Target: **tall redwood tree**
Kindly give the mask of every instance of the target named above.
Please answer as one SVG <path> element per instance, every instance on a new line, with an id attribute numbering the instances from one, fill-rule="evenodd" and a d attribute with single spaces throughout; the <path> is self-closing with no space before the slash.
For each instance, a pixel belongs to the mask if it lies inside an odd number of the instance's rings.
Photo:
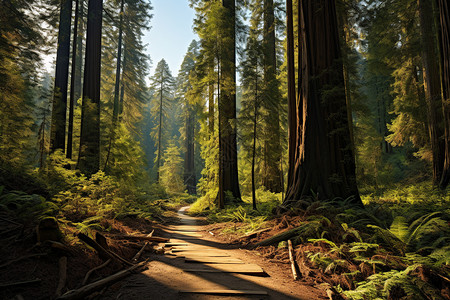
<path id="1" fill-rule="evenodd" d="M 71 18 L 72 16 L 72 0 L 61 0 L 60 16 L 56 64 L 55 81 L 53 99 L 52 117 L 50 139 L 50 151 L 52 152 L 58 149 L 66 150 L 65 149 L 66 117 L 67 103 L 67 92 L 69 67 L 70 45 Z"/>
<path id="2" fill-rule="evenodd" d="M 440 48 L 442 80 L 443 100 L 443 104 L 445 131 L 444 141 L 445 145 L 445 158 L 440 185 L 441 189 L 445 189 L 448 185 L 450 180 L 450 9 L 449 11 L 450 5 L 446 0 L 437 0 L 439 6 L 440 26 Z"/>
<path id="3" fill-rule="evenodd" d="M 348 124 L 341 52 L 339 42 L 338 28 L 335 4 L 335 0 L 304 0 L 299 2 L 298 12 L 300 25 L 299 40 L 300 49 L 299 58 L 299 86 L 298 97 L 293 96 L 295 81 L 295 77 L 293 73 L 293 40 L 288 41 L 289 70 L 288 74 L 289 92 L 289 138 L 290 146 L 289 169 L 289 177 L 286 197 L 283 206 L 291 206 L 301 199 L 311 197 L 317 197 L 321 199 L 333 199 L 337 197 L 347 198 L 353 196 L 353 202 L 357 205 L 362 205 L 356 184 L 355 167 L 355 160 L 352 151 L 350 133 Z M 292 2 L 288 0 L 288 39 L 293 39 L 292 28 Z"/>
<path id="4" fill-rule="evenodd" d="M 223 208 L 226 201 L 226 192 L 230 192 L 235 199 L 240 201 L 241 197 L 238 178 L 237 157 L 237 149 L 236 112 L 236 44 L 235 29 L 236 11 L 235 0 L 222 0 L 222 4 L 224 9 L 224 16 L 221 41 L 222 45 L 220 72 L 220 93 L 218 102 L 219 116 L 219 180 L 218 207 Z"/>
<path id="5" fill-rule="evenodd" d="M 83 95 L 81 124 L 80 147 L 78 162 L 78 167 L 83 173 L 90 174 L 96 173 L 99 169 L 100 157 L 100 86 L 101 64 L 101 48 L 102 26 L 102 11 L 103 5 L 102 0 L 89 0 L 88 9 L 87 32 L 85 58 L 85 64 L 83 86 Z"/>

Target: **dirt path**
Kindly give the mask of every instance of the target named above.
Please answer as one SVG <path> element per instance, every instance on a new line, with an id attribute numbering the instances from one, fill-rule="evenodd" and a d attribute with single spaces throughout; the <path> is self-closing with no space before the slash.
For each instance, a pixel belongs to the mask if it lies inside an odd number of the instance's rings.
<path id="1" fill-rule="evenodd" d="M 322 290 L 294 281 L 290 275 L 290 266 L 285 264 L 277 264 L 271 263 L 251 251 L 232 248 L 232 246 L 215 241 L 207 232 L 202 232 L 202 226 L 197 224 L 197 219 L 183 214 L 186 208 L 182 208 L 178 213 L 182 224 L 167 227 L 165 231 L 171 242 L 167 246 L 172 248 L 173 255 L 154 255 L 145 272 L 128 278 L 119 287 L 113 288 L 102 299 L 277 299 L 327 299 Z M 228 295 L 226 294 L 241 291 L 251 292 L 255 295 Z M 209 291 L 213 293 L 223 291 L 221 295 L 192 293 L 194 291 L 200 292 Z M 254 274 L 227 273 L 243 270 Z M 258 274 L 260 269 L 265 275 Z"/>

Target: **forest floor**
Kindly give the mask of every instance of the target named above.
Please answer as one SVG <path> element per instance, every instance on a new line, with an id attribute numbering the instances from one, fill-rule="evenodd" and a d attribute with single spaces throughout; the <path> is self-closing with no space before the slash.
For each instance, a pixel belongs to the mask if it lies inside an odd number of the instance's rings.
<path id="1" fill-rule="evenodd" d="M 264 269 L 264 275 L 249 275 L 233 273 L 199 272 L 184 272 L 186 268 L 198 268 L 210 270 L 214 265 L 199 263 L 186 263 L 184 259 L 170 253 L 170 248 L 160 249 L 164 244 L 155 245 L 143 253 L 141 260 L 148 259 L 146 270 L 129 276 L 106 289 L 101 289 L 95 294 L 84 299 L 236 299 L 327 299 L 325 290 L 320 288 L 313 278 L 293 280 L 288 256 L 272 258 L 267 253 L 269 248 L 259 248 L 255 250 L 241 249 L 246 242 L 220 233 L 226 226 L 237 226 L 229 223 L 207 225 L 203 218 L 193 218 L 180 213 L 180 221 L 173 219 L 171 223 L 162 225 L 144 220 L 128 218 L 123 221 L 103 220 L 103 226 L 110 229 L 107 233 L 103 233 L 107 238 L 110 250 L 127 259 L 132 259 L 143 243 L 120 240 L 115 238 L 115 234 L 147 234 L 154 230 L 154 236 L 171 238 L 170 242 L 188 243 L 187 248 L 191 248 L 208 257 L 208 252 L 221 253 L 228 259 L 234 261 L 240 260 L 246 264 L 256 265 Z M 20 230 L 21 240 L 14 242 L 2 241 L 2 257 L 7 258 L 0 265 L 0 285 L 4 283 L 16 283 L 37 279 L 41 281 L 24 283 L 16 286 L 2 287 L 0 291 L 0 299 L 54 299 L 60 277 L 58 262 L 60 257 L 67 256 L 67 282 L 62 292 L 80 287 L 86 273 L 103 262 L 94 251 L 71 237 L 75 233 L 66 227 L 62 229 L 70 244 L 70 249 L 56 249 L 44 243 L 37 246 L 33 243 L 35 231 L 25 224 Z M 191 291 L 201 289 L 215 292 L 219 290 L 243 290 L 256 292 L 263 295 L 228 296 L 220 295 L 205 295 L 194 293 L 180 293 L 180 291 Z M 115 262 L 93 273 L 88 283 L 108 276 L 125 268 L 119 263 Z M 4 266 L 14 258 L 22 258 L 30 254 L 44 253 L 40 256 L 32 257 Z M 9 219 L 4 215 L 0 221 Z"/>

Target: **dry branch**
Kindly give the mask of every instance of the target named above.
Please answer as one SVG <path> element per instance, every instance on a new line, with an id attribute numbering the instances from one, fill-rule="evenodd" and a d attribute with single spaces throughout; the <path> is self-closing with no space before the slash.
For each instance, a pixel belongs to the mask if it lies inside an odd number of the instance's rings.
<path id="1" fill-rule="evenodd" d="M 105 267 L 113 260 L 109 259 L 106 262 L 101 265 L 98 266 L 92 269 L 87 272 L 82 283 L 82 286 L 84 286 L 87 282 L 91 274 L 95 271 Z"/>
<path id="2" fill-rule="evenodd" d="M 111 258 L 109 259 L 117 260 L 128 265 L 134 265 L 115 253 L 107 250 L 105 249 L 96 242 L 86 235 L 80 232 L 77 236 L 81 240 L 96 250 L 99 254 L 102 257 Z"/>
<path id="3" fill-rule="evenodd" d="M 149 244 L 149 241 L 146 241 L 143 246 L 136 254 L 132 259 L 132 260 L 134 263 L 137 262 L 137 261 L 145 249 Z M 152 236 L 154 232 L 154 230 L 151 230 L 153 231 L 146 236 L 148 237 L 152 237 Z"/>
<path id="4" fill-rule="evenodd" d="M 167 238 L 157 237 L 142 235 L 114 235 L 115 238 L 122 239 L 130 239 L 145 240 L 153 242 L 167 242 L 170 240 Z"/>
<path id="5" fill-rule="evenodd" d="M 1 283 L 0 286 L 0 288 L 10 287 L 23 285 L 27 285 L 31 284 L 40 283 L 41 281 L 41 279 L 32 279 L 34 280 L 30 280 L 17 282 Z"/>
<path id="6" fill-rule="evenodd" d="M 294 280 L 297 280 L 299 277 L 296 268 L 295 264 L 293 248 L 291 240 L 288 240 L 288 242 L 289 258 L 291 265 L 291 267 L 293 275 Z"/>
<path id="7" fill-rule="evenodd" d="M 148 262 L 146 261 L 132 266 L 127 269 L 118 272 L 110 276 L 92 283 L 84 286 L 76 290 L 72 290 L 66 293 L 57 299 L 62 300 L 72 300 L 85 299 L 89 295 L 94 292 L 99 290 L 106 286 L 107 286 L 131 274 L 135 273 L 139 269 L 143 269 L 138 271 L 140 272 L 146 269 L 145 264 Z"/>
<path id="8" fill-rule="evenodd" d="M 61 294 L 66 284 L 67 274 L 67 258 L 68 257 L 64 256 L 59 259 L 59 280 L 57 288 L 55 294 L 56 297 L 59 297 Z"/>

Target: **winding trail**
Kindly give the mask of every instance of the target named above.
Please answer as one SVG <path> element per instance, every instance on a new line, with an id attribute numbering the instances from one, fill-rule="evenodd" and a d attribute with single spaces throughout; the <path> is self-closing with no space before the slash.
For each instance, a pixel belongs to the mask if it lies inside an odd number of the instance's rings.
<path id="1" fill-rule="evenodd" d="M 165 232 L 171 241 L 165 245 L 166 255 L 159 255 L 151 254 L 152 261 L 148 262 L 148 271 L 129 277 L 119 286 L 110 290 L 103 299 L 220 299 L 312 299 L 328 299 L 324 295 L 323 291 L 292 279 L 289 265 L 272 263 L 261 257 L 252 251 L 238 249 L 230 245 L 215 241 L 211 235 L 204 231 L 202 225 L 198 225 L 199 218 L 191 217 L 184 213 L 188 207 L 184 207 L 177 212 L 181 224 L 166 227 Z"/>

